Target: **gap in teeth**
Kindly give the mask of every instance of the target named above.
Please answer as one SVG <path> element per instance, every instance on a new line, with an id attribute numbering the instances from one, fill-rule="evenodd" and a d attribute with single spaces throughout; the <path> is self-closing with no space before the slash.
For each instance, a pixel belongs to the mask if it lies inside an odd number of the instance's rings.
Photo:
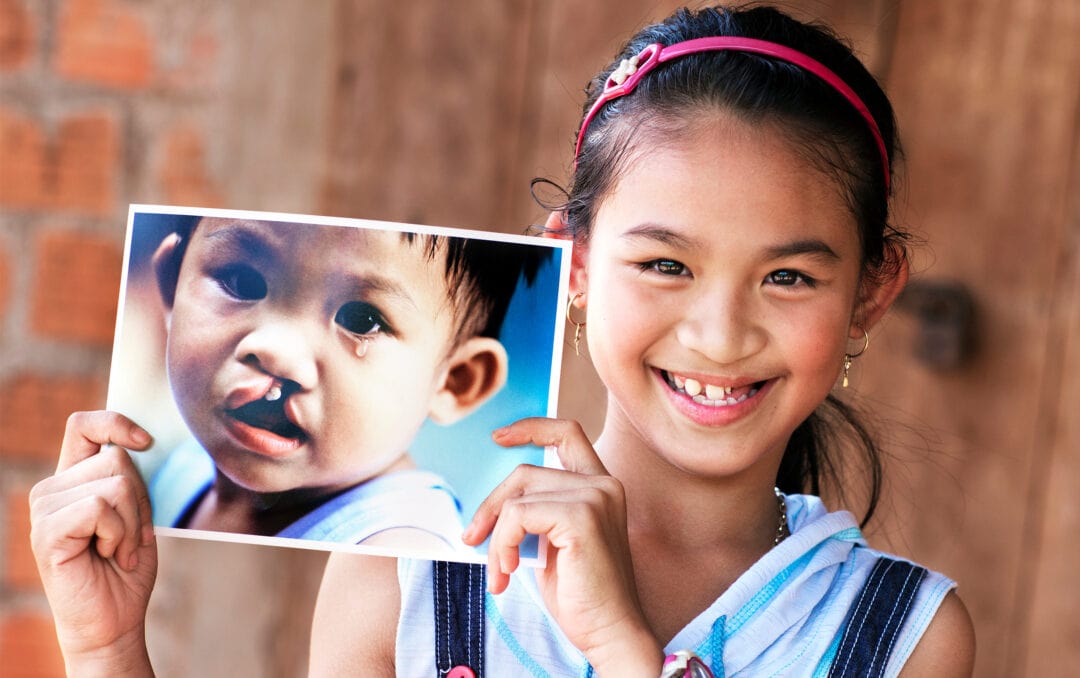
<path id="1" fill-rule="evenodd" d="M 729 386 L 725 387 L 701 382 L 692 378 L 685 378 L 675 375 L 671 375 L 672 382 L 676 389 L 683 391 L 692 398 L 702 394 L 703 393 L 708 400 L 721 400 L 723 396 L 730 395 L 733 391 L 733 387 Z"/>

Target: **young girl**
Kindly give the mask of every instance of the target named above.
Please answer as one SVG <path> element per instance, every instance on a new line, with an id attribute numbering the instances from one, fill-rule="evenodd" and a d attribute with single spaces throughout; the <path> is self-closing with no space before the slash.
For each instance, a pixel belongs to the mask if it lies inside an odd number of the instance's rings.
<path id="1" fill-rule="evenodd" d="M 312 673 L 319 675 L 496 676 L 825 675 L 970 675 L 974 648 L 970 621 L 948 578 L 867 548 L 850 513 L 828 513 L 814 493 L 841 460 L 838 432 L 846 428 L 876 469 L 875 449 L 832 393 L 870 341 L 870 332 L 902 288 L 908 273 L 902 238 L 887 223 L 895 136 L 890 105 L 872 77 L 834 36 L 768 9 L 685 11 L 636 35 L 590 87 L 569 195 L 547 221 L 549 235 L 575 238 L 572 315 L 609 394 L 603 434 L 592 444 L 573 421 L 523 420 L 493 433 L 498 443 L 555 445 L 565 470 L 519 467 L 481 506 L 463 536 L 470 545 L 491 537 L 486 575 L 483 568 L 334 554 L 327 569 L 312 630 Z M 139 449 L 147 436 L 117 414 L 96 413 L 73 417 L 61 453 L 60 472 L 34 490 L 34 545 L 70 668 L 149 673 L 141 627 L 156 560 L 144 493 L 123 453 L 95 453 L 104 441 Z M 551 546 L 546 569 L 517 572 L 517 546 L 526 534 L 545 534 Z"/>

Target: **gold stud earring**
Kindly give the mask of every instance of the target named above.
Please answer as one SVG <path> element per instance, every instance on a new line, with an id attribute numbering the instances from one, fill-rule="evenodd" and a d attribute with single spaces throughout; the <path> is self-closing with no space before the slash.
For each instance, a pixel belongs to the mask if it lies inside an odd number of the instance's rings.
<path id="1" fill-rule="evenodd" d="M 580 345 L 582 329 L 587 325 L 585 321 L 579 322 L 573 319 L 571 313 L 574 303 L 580 298 L 584 296 L 584 292 L 579 292 L 572 297 L 569 302 L 566 309 L 566 317 L 567 321 L 575 326 L 574 341 L 575 355 L 580 357 Z"/>
<path id="2" fill-rule="evenodd" d="M 847 388 L 849 384 L 849 370 L 854 360 L 863 354 L 867 350 L 870 341 L 868 333 L 865 329 L 860 327 L 864 334 L 864 345 L 861 350 L 854 354 L 845 353 L 843 360 L 842 379 L 842 388 Z"/>

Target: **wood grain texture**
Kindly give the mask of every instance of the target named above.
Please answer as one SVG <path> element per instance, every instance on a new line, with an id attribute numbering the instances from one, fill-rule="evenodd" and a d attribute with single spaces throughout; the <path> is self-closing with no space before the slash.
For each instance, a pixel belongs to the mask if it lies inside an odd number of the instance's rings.
<path id="1" fill-rule="evenodd" d="M 1020 588 L 1019 604 L 1027 606 L 1018 616 L 1017 629 L 1026 632 L 1026 645 L 1008 665 L 1015 675 L 1035 676 L 1054 675 L 1080 675 L 1080 614 L 1080 584 L 1076 582 L 1075 564 L 1080 558 L 1076 537 L 1080 534 L 1080 424 L 1080 252 L 1080 132 L 1079 124 L 1072 135 L 1073 153 L 1070 171 L 1062 177 L 1070 195 L 1065 233 L 1058 253 L 1047 343 L 1047 373 L 1042 400 L 1044 415 L 1036 432 L 1034 475 L 1042 477 L 1034 484 L 1028 510 L 1032 557 L 1027 561 Z M 1080 123 L 1080 105 L 1075 110 Z M 1074 75 L 1080 64 L 1073 66 Z"/>
<path id="2" fill-rule="evenodd" d="M 882 543 L 955 577 L 977 624 L 979 676 L 1020 676 L 1029 651 L 1029 625 L 1044 619 L 1044 610 L 1033 608 L 1032 596 L 1047 500 L 1048 463 L 1058 444 L 1076 445 L 1039 431 L 1056 430 L 1066 377 L 1063 349 L 1070 315 L 1059 304 L 1076 303 L 1069 276 L 1062 272 L 1062 250 L 1067 247 L 1067 200 L 1076 134 L 1078 27 L 1075 3 L 1009 2 L 934 2 L 923 0 L 900 5 L 895 47 L 887 79 L 906 145 L 908 170 L 899 218 L 928 239 L 930 246 L 916 251 L 918 277 L 959 280 L 973 292 L 977 306 L 978 352 L 962 370 L 933 372 L 912 359 L 913 319 L 897 317 L 878 334 L 874 352 L 865 358 L 861 390 L 866 400 L 902 423 L 892 434 L 901 443 L 889 508 L 877 534 Z M 1052 656 L 1077 652 L 1058 645 Z"/>

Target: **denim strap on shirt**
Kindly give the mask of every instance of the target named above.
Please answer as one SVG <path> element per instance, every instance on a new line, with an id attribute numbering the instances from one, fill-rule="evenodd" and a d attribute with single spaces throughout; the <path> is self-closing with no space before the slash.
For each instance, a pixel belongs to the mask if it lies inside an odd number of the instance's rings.
<path id="1" fill-rule="evenodd" d="M 485 623 L 484 603 L 486 587 L 485 569 L 484 565 L 452 562 L 433 562 L 436 667 L 438 678 L 445 676 L 458 667 L 468 667 L 476 678 L 484 678 L 483 656 Z"/>
<path id="2" fill-rule="evenodd" d="M 880 557 L 875 565 L 847 618 L 837 652 L 829 673 L 829 678 L 878 678 L 883 675 L 897 637 L 921 583 L 928 573 L 925 569 L 902 560 Z"/>

